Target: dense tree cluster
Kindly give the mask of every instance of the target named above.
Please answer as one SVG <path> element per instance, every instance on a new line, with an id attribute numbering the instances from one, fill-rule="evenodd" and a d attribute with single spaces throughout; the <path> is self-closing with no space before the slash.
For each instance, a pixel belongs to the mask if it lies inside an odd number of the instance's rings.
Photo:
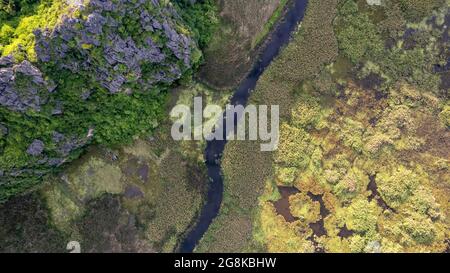
<path id="1" fill-rule="evenodd" d="M 178 81 L 188 78 L 201 61 L 201 52 L 198 45 L 206 43 L 210 35 L 208 18 L 214 16 L 214 7 L 211 1 L 193 1 L 188 5 L 167 1 L 124 1 L 120 0 L 98 1 L 51 1 L 43 0 L 35 3 L 32 12 L 18 12 L 5 20 L 0 29 L 0 120 L 2 131 L 0 142 L 0 201 L 40 182 L 42 176 L 78 156 L 88 143 L 100 143 L 106 145 L 115 145 L 129 142 L 136 136 L 148 134 L 157 126 L 161 116 L 168 88 Z M 25 2 L 21 1 L 16 7 L 25 6 Z"/>

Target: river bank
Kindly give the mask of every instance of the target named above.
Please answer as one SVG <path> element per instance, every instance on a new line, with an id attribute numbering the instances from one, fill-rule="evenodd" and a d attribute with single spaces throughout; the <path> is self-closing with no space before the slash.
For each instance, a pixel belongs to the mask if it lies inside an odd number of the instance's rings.
<path id="1" fill-rule="evenodd" d="M 230 101 L 230 105 L 246 105 L 247 101 L 259 78 L 283 48 L 290 41 L 291 35 L 296 29 L 303 18 L 307 5 L 307 1 L 303 0 L 296 0 L 286 13 L 284 17 L 269 36 L 264 48 L 261 53 L 256 63 L 245 79 L 241 83 L 234 93 Z M 223 178 L 220 163 L 221 157 L 226 145 L 226 141 L 213 140 L 208 142 L 205 152 L 205 159 L 210 179 L 210 184 L 206 201 L 195 227 L 188 233 L 185 239 L 180 246 L 180 252 L 192 252 L 207 230 L 209 226 L 218 214 L 221 207 L 223 196 Z M 220 120 L 218 126 L 223 126 L 225 120 Z"/>

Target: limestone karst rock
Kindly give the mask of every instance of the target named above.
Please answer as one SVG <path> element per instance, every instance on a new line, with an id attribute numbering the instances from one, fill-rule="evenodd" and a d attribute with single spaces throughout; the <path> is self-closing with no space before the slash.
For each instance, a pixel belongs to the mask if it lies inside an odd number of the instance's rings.
<path id="1" fill-rule="evenodd" d="M 161 90 L 165 90 L 187 73 L 200 61 L 201 53 L 188 25 L 184 21 L 174 1 L 160 0 L 57 0 L 48 2 L 50 6 L 57 2 L 62 9 L 54 22 L 45 27 L 35 27 L 28 35 L 34 37 L 31 50 L 20 44 L 6 55 L 0 50 L 0 119 L 2 126 L 0 142 L 0 170 L 2 174 L 1 192 L 18 191 L 15 185 L 28 184 L 25 180 L 37 178 L 57 166 L 76 158 L 75 151 L 93 141 L 98 132 L 113 136 L 121 133 L 130 137 L 143 130 L 136 125 L 131 128 L 117 128 L 114 119 L 124 115 L 132 115 L 124 109 L 124 105 L 137 112 L 132 114 L 145 120 L 157 114 L 151 114 L 157 103 L 149 102 L 148 107 L 142 100 L 149 101 L 152 97 L 144 94 L 154 94 L 155 100 Z M 144 126 L 152 129 L 151 121 Z M 120 103 L 116 96 L 127 102 Z M 2 191 L 2 185 L 7 185 L 7 189 Z M 99 111 L 110 111 L 106 115 Z M 136 109 L 135 103 L 143 108 Z M 143 111 L 148 117 L 142 116 Z"/>

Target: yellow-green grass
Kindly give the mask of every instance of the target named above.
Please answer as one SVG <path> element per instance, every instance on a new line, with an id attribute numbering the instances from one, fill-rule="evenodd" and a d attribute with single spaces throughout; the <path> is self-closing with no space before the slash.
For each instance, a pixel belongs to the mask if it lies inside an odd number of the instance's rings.
<path id="1" fill-rule="evenodd" d="M 337 43 L 334 35 L 332 22 L 336 12 L 337 1 L 329 0 L 325 1 L 310 1 L 300 29 L 294 36 L 293 40 L 282 52 L 261 77 L 250 99 L 250 103 L 255 103 L 271 105 L 280 105 L 280 111 L 283 119 L 289 116 L 291 103 L 296 96 L 296 92 L 301 82 L 317 74 L 324 65 L 332 62 L 337 57 Z M 207 233 L 198 246 L 197 251 L 206 251 L 210 249 L 229 251 L 252 251 L 261 250 L 261 245 L 251 240 L 253 227 L 243 230 L 238 233 L 230 227 L 234 218 L 241 219 L 244 215 L 252 224 L 258 212 L 256 210 L 259 196 L 263 193 L 266 180 L 271 178 L 273 171 L 273 154 L 265 152 L 259 152 L 259 145 L 256 141 L 232 142 L 227 143 L 222 162 L 222 166 L 225 179 L 225 195 L 220 214 L 214 221 Z M 229 242 L 231 237 L 234 242 Z M 224 246 L 235 246 L 230 248 Z"/>
<path id="2" fill-rule="evenodd" d="M 250 99 L 251 103 L 280 105 L 282 122 L 280 148 L 274 153 L 260 153 L 258 142 L 229 142 L 226 147 L 222 164 L 225 181 L 225 192 L 221 212 L 195 251 L 233 251 L 310 252 L 320 250 L 331 252 L 445 252 L 449 235 L 449 178 L 448 173 L 450 152 L 444 139 L 449 139 L 446 105 L 448 101 L 410 84 L 400 81 L 394 83 L 385 96 L 380 96 L 376 81 L 356 82 L 355 69 L 343 55 L 339 55 L 333 29 L 337 1 L 310 1 L 306 16 L 298 33 L 260 79 Z M 277 214 L 272 202 L 280 197 L 275 185 L 294 186 L 300 190 L 302 198 L 290 200 L 290 211 L 299 219 L 291 223 L 286 222 L 282 216 Z M 304 196 L 308 193 L 320 197 L 325 207 L 317 221 L 317 201 L 312 202 Z M 252 224 L 236 231 L 234 219 Z M 317 236 L 310 224 L 323 227 L 325 235 Z"/>

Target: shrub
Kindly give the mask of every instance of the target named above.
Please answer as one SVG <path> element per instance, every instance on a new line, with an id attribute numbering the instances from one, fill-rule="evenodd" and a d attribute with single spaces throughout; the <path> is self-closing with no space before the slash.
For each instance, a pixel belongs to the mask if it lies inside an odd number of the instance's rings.
<path id="1" fill-rule="evenodd" d="M 342 3 L 339 12 L 340 20 L 342 20 L 342 29 L 339 30 L 337 36 L 339 43 L 339 47 L 352 62 L 356 63 L 366 58 L 372 58 L 380 55 L 384 47 L 383 43 L 376 26 L 372 23 L 367 15 L 358 11 L 358 5 L 352 0 L 347 0 Z"/>
<path id="2" fill-rule="evenodd" d="M 393 208 L 397 208 L 405 202 L 409 198 L 420 183 L 421 178 L 419 174 L 414 171 L 410 170 L 403 166 L 397 167 L 399 168 L 388 171 L 382 172 L 377 175 L 377 183 L 379 187 L 380 193 L 384 200 Z"/>

